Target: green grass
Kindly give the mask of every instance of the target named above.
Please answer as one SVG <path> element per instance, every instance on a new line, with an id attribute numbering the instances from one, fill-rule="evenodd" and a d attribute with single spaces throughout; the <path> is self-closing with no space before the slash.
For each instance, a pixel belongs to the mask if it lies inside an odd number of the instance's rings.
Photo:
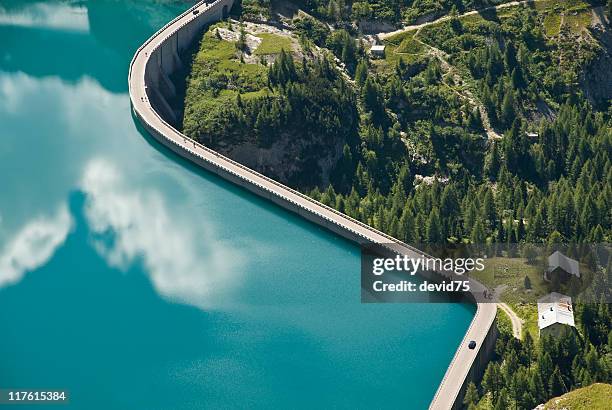
<path id="1" fill-rule="evenodd" d="M 508 304 L 520 318 L 524 320 L 523 327 L 523 338 L 525 333 L 529 333 L 534 340 L 538 340 L 539 336 L 537 305 L 536 303 L 510 303 Z"/>
<path id="2" fill-rule="evenodd" d="M 292 44 L 290 38 L 287 37 L 269 33 L 261 33 L 256 36 L 262 39 L 262 43 L 258 46 L 254 53 L 254 54 L 259 55 L 269 55 L 276 54 L 280 53 L 282 49 L 288 52 L 292 52 Z"/>
<path id="3" fill-rule="evenodd" d="M 376 59 L 371 61 L 371 63 L 377 73 L 384 73 L 394 69 L 396 63 L 401 59 L 407 64 L 412 64 L 418 61 L 423 58 L 421 54 L 401 54 L 395 52 L 396 47 L 388 47 L 386 51 L 384 59 Z"/>
<path id="4" fill-rule="evenodd" d="M 484 271 L 479 272 L 474 270 L 469 274 L 491 289 L 503 285 L 507 286 L 501 296 L 501 301 L 507 303 L 524 322 L 523 327 L 523 333 L 528 332 L 535 341 L 539 338 L 537 319 L 537 306 L 536 299 L 548 293 L 546 285 L 541 275 L 541 269 L 528 263 L 526 259 L 517 257 L 517 258 L 494 257 L 486 259 Z M 524 289 L 524 277 L 529 276 L 532 286 L 531 292 Z M 500 312 L 497 317 L 502 318 L 502 327 L 506 319 L 506 313 Z"/>
<path id="5" fill-rule="evenodd" d="M 545 0 L 532 3 L 529 7 L 533 7 L 541 15 L 546 36 L 554 37 L 559 34 L 561 22 L 561 12 L 565 15 L 564 19 L 569 25 L 571 31 L 577 33 L 581 31 L 591 23 L 591 6 L 583 0 Z M 384 40 L 387 50 L 385 59 L 372 61 L 374 66 L 378 72 L 385 72 L 401 58 L 408 62 L 411 60 L 415 61 L 425 53 L 425 46 L 416 39 L 416 29 L 392 35 Z M 466 33 L 476 33 L 467 41 L 475 41 L 476 46 L 481 46 L 480 41 L 485 39 L 477 33 L 493 30 L 496 21 L 504 22 L 522 6 L 514 6 L 501 9 L 494 13 L 476 14 L 460 18 Z M 457 48 L 457 38 L 445 36 L 446 31 L 445 26 L 449 22 L 441 22 L 422 28 L 417 37 L 425 42 L 449 52 Z M 573 17 L 572 13 L 578 13 Z"/>
<path id="6" fill-rule="evenodd" d="M 512 324 L 510 319 L 506 313 L 502 310 L 498 308 L 497 317 L 497 326 L 500 332 L 501 333 L 505 334 L 512 335 Z"/>
<path id="7" fill-rule="evenodd" d="M 583 10 L 577 11 L 571 11 L 566 15 L 564 19 L 573 33 L 579 33 L 583 30 L 590 26 L 592 18 L 591 10 L 589 9 Z M 576 12 L 576 15 L 570 14 Z"/>
<path id="8" fill-rule="evenodd" d="M 271 92 L 267 87 L 267 78 L 268 68 L 260 63 L 241 62 L 240 53 L 236 47 L 236 42 L 220 39 L 215 34 L 215 27 L 228 27 L 226 22 L 214 24 L 204 35 L 200 47 L 194 59 L 191 74 L 188 80 L 185 102 L 183 129 L 189 136 L 206 130 L 207 124 L 214 124 L 216 119 L 221 115 L 224 107 L 229 103 L 236 101 L 238 96 L 244 101 L 253 100 L 267 95 Z M 257 34 L 263 40 L 255 51 L 256 55 L 271 55 L 279 53 L 283 48 L 288 52 L 292 52 L 292 43 L 291 38 L 269 33 Z"/>
<path id="9" fill-rule="evenodd" d="M 216 38 L 210 31 L 205 34 L 200 49 L 195 58 L 189 83 L 189 89 L 200 88 L 206 88 L 205 83 L 210 81 L 211 78 L 225 78 L 229 85 L 228 89 L 237 90 L 243 93 L 262 90 L 266 85 L 266 77 L 267 69 L 261 65 L 255 64 L 246 64 L 241 62 L 238 58 L 235 43 Z"/>
<path id="10" fill-rule="evenodd" d="M 409 31 L 396 34 L 385 39 L 383 42 L 386 46 L 385 59 L 376 59 L 371 62 L 377 72 L 382 73 L 393 68 L 397 62 L 401 59 L 408 64 L 416 63 L 421 58 L 424 51 L 423 45 L 414 39 L 416 32 L 416 30 Z M 401 47 L 405 47 L 403 51 Z"/>
<path id="11" fill-rule="evenodd" d="M 553 37 L 559 34 L 561 22 L 561 15 L 563 14 L 563 21 L 567 24 L 573 33 L 578 33 L 589 26 L 592 18 L 591 11 L 591 5 L 581 0 L 557 0 L 551 1 L 548 0 L 536 2 L 536 10 L 545 15 L 543 23 L 544 24 L 545 34 L 549 37 Z"/>
<path id="12" fill-rule="evenodd" d="M 545 410 L 559 410 L 563 409 L 572 410 L 604 410 L 610 408 L 610 397 L 612 397 L 612 384 L 595 383 L 595 384 L 569 392 L 559 397 L 549 400 L 544 407 Z"/>
<path id="13" fill-rule="evenodd" d="M 197 64 L 206 61 L 218 61 L 231 59 L 235 57 L 236 51 L 235 44 L 232 42 L 226 41 L 216 38 L 212 31 L 210 31 L 205 34 L 195 61 Z"/>
<path id="14" fill-rule="evenodd" d="M 270 95 L 270 91 L 267 89 L 261 89 L 261 90 L 242 93 L 241 96 L 242 100 L 246 101 L 247 100 L 255 99 L 269 95 Z"/>
<path id="15" fill-rule="evenodd" d="M 536 299 L 548 293 L 546 286 L 546 282 L 542 279 L 541 270 L 537 267 L 529 264 L 525 258 L 508 258 L 496 257 L 494 258 L 488 258 L 485 263 L 485 268 L 482 272 L 472 271 L 470 275 L 492 289 L 498 286 L 504 285 L 508 286 L 501 295 L 501 301 L 507 303 L 517 314 L 520 318 L 524 320 L 523 328 L 523 332 L 529 332 L 534 340 L 538 339 L 539 335 L 537 321 L 537 308 Z M 524 281 L 525 276 L 529 277 L 533 288 L 528 292 L 524 287 Z"/>
<path id="16" fill-rule="evenodd" d="M 412 37 L 406 37 L 395 50 L 395 53 L 404 54 L 419 54 L 424 51 L 424 47 L 422 43 Z"/>
<path id="17" fill-rule="evenodd" d="M 543 22 L 546 36 L 551 37 L 558 35 L 560 31 L 561 17 L 559 14 L 553 13 L 548 13 L 545 17 Z"/>
<path id="18" fill-rule="evenodd" d="M 386 45 L 395 46 L 399 46 L 405 39 L 414 37 L 416 33 L 416 30 L 411 30 L 409 31 L 401 32 L 397 34 L 391 36 L 385 39 L 384 42 Z"/>
<path id="19" fill-rule="evenodd" d="M 530 265 L 525 258 L 515 258 L 496 257 L 486 259 L 484 271 L 479 272 L 475 270 L 469 274 L 489 287 L 494 288 L 498 286 L 506 285 L 507 287 L 502 297 L 503 301 L 509 303 L 521 303 L 532 302 L 538 297 L 547 293 L 546 284 L 541 275 L 541 270 L 536 266 Z M 524 288 L 524 281 L 525 276 L 529 276 L 533 288 L 529 291 Z"/>
<path id="20" fill-rule="evenodd" d="M 536 10 L 540 11 L 569 9 L 577 7 L 589 7 L 588 3 L 582 0 L 545 0 L 541 1 L 537 1 L 533 3 Z"/>
<path id="21" fill-rule="evenodd" d="M 219 111 L 227 102 L 235 101 L 239 92 L 243 100 L 253 99 L 265 95 L 267 91 L 267 68 L 258 64 L 248 64 L 240 62 L 235 43 L 230 41 L 221 40 L 214 35 L 213 27 L 204 36 L 199 50 L 194 59 L 191 75 L 188 80 L 185 102 L 185 111 L 183 123 L 183 130 L 189 134 L 200 128 L 200 123 L 206 123 L 209 117 Z"/>

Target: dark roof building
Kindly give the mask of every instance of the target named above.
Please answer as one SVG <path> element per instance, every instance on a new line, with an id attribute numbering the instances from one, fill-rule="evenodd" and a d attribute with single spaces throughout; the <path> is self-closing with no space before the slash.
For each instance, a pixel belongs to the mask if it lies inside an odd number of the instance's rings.
<path id="1" fill-rule="evenodd" d="M 548 257 L 548 268 L 544 275 L 544 280 L 551 281 L 551 274 L 555 273 L 564 275 L 567 278 L 574 276 L 580 279 L 580 270 L 578 261 L 577 261 L 566 256 L 559 251 L 556 251 Z"/>

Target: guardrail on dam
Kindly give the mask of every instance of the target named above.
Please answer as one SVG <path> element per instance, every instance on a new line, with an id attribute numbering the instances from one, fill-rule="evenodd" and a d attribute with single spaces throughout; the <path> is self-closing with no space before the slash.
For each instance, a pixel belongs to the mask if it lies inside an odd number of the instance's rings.
<path id="1" fill-rule="evenodd" d="M 128 77 L 130 98 L 134 112 L 145 128 L 155 139 L 179 155 L 192 161 L 209 171 L 281 206 L 343 237 L 360 244 L 368 243 L 381 244 L 393 251 L 416 258 L 422 253 L 394 238 L 370 227 L 242 165 L 210 149 L 187 137 L 171 126 L 179 121 L 178 114 L 168 102 L 177 96 L 177 89 L 170 79 L 170 75 L 190 63 L 182 60 L 181 55 L 200 39 L 206 26 L 228 16 L 234 0 L 217 0 L 209 4 L 202 2 L 196 4 L 160 29 L 138 49 L 131 63 Z M 493 349 L 498 330 L 495 325 L 496 305 L 492 303 L 477 303 L 477 311 L 430 405 L 431 409 L 451 409 L 460 408 L 468 382 L 480 377 Z M 470 278 L 472 293 L 482 293 L 485 288 L 478 282 Z M 467 346 L 470 340 L 476 341 L 478 349 L 470 350 Z"/>

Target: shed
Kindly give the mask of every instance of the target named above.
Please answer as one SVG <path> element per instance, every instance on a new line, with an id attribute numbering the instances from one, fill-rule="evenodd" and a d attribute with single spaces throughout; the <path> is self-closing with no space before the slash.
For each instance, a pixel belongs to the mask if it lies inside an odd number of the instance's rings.
<path id="1" fill-rule="evenodd" d="M 384 58 L 385 56 L 385 45 L 373 45 L 370 50 L 371 55 L 374 57 L 380 58 Z"/>
<path id="2" fill-rule="evenodd" d="M 571 328 L 575 328 L 574 316 L 571 297 L 554 292 L 538 299 L 538 324 L 540 336 L 547 335 L 552 335 L 557 336 Z"/>
<path id="3" fill-rule="evenodd" d="M 568 257 L 559 251 L 556 251 L 548 257 L 548 267 L 544 274 L 544 279 L 547 281 L 551 281 L 554 275 L 562 280 L 566 280 L 574 276 L 580 279 L 580 270 L 578 261 Z"/>

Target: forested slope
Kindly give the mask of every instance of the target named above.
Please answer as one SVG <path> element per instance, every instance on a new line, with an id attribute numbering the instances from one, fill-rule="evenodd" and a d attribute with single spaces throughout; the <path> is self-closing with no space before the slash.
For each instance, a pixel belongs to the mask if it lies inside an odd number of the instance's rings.
<path id="1" fill-rule="evenodd" d="M 611 52 L 599 38 L 610 30 L 609 22 L 596 18 L 595 10 L 607 9 L 579 0 L 544 1 L 463 17 L 452 15 L 450 19 L 386 39 L 386 58 L 370 60 L 367 50 L 373 40 L 350 29 L 332 27 L 304 14 L 294 18 L 284 46 L 276 39 L 277 51 L 257 55 L 264 35 L 248 32 L 243 23 L 228 24 L 235 41 L 220 38 L 220 26 L 208 32 L 195 62 L 188 89 L 184 123 L 186 133 L 229 153 L 245 142 L 259 150 L 259 170 L 307 192 L 312 196 L 406 242 L 485 241 L 507 242 L 572 241 L 603 242 L 611 238 L 610 202 L 612 194 L 610 94 L 591 99 L 584 89 L 594 63 Z M 289 149 L 290 155 L 278 161 L 269 158 Z M 610 66 L 596 74 L 610 80 Z"/>

